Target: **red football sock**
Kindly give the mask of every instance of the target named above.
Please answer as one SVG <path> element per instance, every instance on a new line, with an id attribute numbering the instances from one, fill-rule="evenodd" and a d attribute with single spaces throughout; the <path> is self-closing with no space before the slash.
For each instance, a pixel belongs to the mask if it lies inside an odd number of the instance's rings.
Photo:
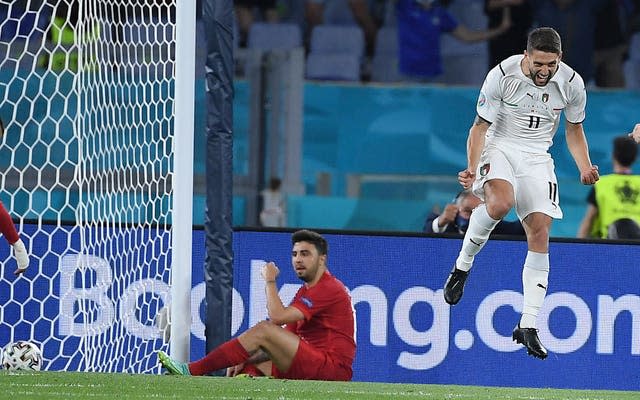
<path id="1" fill-rule="evenodd" d="M 0 231 L 10 245 L 19 240 L 19 236 L 14 224 L 9 214 L 2 203 L 0 201 Z"/>
<path id="2" fill-rule="evenodd" d="M 236 338 L 224 343 L 210 352 L 200 360 L 192 362 L 188 366 L 191 374 L 197 376 L 203 375 L 231 366 L 239 364 L 245 361 L 249 358 L 249 354 Z"/>

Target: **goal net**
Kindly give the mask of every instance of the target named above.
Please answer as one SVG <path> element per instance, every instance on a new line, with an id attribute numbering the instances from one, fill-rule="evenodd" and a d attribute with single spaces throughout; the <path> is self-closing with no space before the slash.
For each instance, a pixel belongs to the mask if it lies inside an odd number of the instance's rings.
<path id="1" fill-rule="evenodd" d="M 114 372 L 159 372 L 154 352 L 166 345 L 164 328 L 155 321 L 161 310 L 168 305 L 172 243 L 174 144 L 174 120 L 175 0 L 0 0 L 0 89 L 0 114 L 7 130 L 0 144 L 2 177 L 0 198 L 14 219 L 29 252 L 31 263 L 24 277 L 14 278 L 15 262 L 7 245 L 0 243 L 0 258 L 3 267 L 0 279 L 0 346 L 16 340 L 32 340 L 43 348 L 44 369 Z"/>

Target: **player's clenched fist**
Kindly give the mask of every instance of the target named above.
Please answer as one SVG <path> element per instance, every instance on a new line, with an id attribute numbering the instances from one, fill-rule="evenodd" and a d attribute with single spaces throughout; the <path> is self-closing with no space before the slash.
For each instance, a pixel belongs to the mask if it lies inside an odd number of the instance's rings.
<path id="1" fill-rule="evenodd" d="M 277 277 L 279 274 L 279 270 L 277 266 L 273 262 L 269 262 L 264 265 L 264 266 L 261 272 L 263 279 L 267 282 L 271 281 L 275 281 Z"/>
<path id="2" fill-rule="evenodd" d="M 472 185 L 475 180 L 476 174 L 468 169 L 459 172 L 458 175 L 458 181 L 462 186 L 465 189 L 469 189 Z"/>
<path id="3" fill-rule="evenodd" d="M 581 172 L 581 182 L 586 185 L 590 185 L 595 183 L 595 182 L 599 180 L 599 174 L 597 165 L 592 165 L 591 167 L 582 171 Z"/>

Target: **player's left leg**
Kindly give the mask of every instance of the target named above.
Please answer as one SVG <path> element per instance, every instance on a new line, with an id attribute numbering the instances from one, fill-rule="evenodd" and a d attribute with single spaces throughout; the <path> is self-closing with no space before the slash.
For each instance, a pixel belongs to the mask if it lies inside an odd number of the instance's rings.
<path id="1" fill-rule="evenodd" d="M 559 204 L 559 192 L 552 159 L 549 154 L 535 154 L 526 157 L 517 172 L 516 201 L 516 212 L 521 219 L 527 236 L 528 251 L 524 264 L 522 275 L 524 302 L 522 316 L 512 335 L 514 340 L 525 345 L 529 354 L 542 359 L 547 358 L 547 351 L 539 340 L 536 327 L 538 313 L 543 304 L 547 289 L 549 269 L 549 236 L 552 218 L 562 218 L 562 211 Z"/>
<path id="2" fill-rule="evenodd" d="M 523 221 L 523 225 L 527 234 L 528 250 L 522 274 L 524 304 L 521 318 L 513 333 L 513 340 L 524 345 L 527 349 L 529 354 L 542 359 L 547 358 L 547 351 L 538 338 L 536 324 L 538 313 L 543 304 L 548 285 L 549 263 L 548 246 L 549 234 L 552 218 L 544 213 L 535 212 L 528 215 Z"/>
<path id="3" fill-rule="evenodd" d="M 524 296 L 524 303 L 522 317 L 520 321 L 520 326 L 524 328 L 536 328 L 536 318 L 545 298 L 548 283 L 549 265 L 549 257 L 548 250 L 549 234 L 552 218 L 545 214 L 536 212 L 531 214 L 524 219 L 523 224 L 527 236 L 528 252 L 524 264 L 522 276 Z"/>

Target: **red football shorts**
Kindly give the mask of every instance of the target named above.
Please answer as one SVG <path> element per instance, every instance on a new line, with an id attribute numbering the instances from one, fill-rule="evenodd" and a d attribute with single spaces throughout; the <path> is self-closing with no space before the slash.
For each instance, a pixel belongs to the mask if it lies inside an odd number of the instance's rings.
<path id="1" fill-rule="evenodd" d="M 272 369 L 272 374 L 274 378 L 288 379 L 341 381 L 350 381 L 352 377 L 352 370 L 346 367 L 326 354 L 316 349 L 304 340 L 300 340 L 298 348 L 291 365 L 288 371 L 284 372 L 279 371 L 273 364 Z"/>

